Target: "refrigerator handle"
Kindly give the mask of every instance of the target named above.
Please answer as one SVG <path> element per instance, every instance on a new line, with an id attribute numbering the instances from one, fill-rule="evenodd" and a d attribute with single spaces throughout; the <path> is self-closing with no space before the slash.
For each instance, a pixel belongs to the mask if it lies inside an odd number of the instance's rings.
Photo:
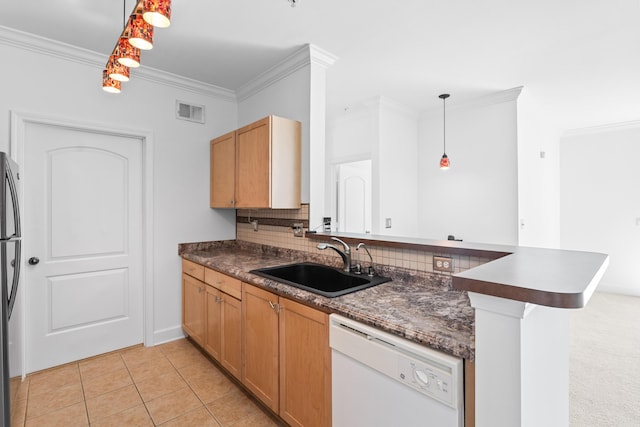
<path id="1" fill-rule="evenodd" d="M 18 193 L 16 183 L 14 179 L 14 172 L 17 179 L 19 179 L 19 173 L 16 171 L 12 171 L 10 168 L 7 175 L 11 196 L 12 202 L 13 206 L 12 206 L 14 218 L 15 233 L 14 233 L 13 237 L 22 237 L 21 232 L 20 213 L 19 206 Z"/>
<path id="2" fill-rule="evenodd" d="M 21 241 L 16 239 L 15 244 L 14 263 L 13 276 L 11 290 L 8 300 L 8 310 L 7 314 L 9 319 L 10 319 L 15 302 L 16 298 L 17 298 L 20 273 L 21 259 Z"/>

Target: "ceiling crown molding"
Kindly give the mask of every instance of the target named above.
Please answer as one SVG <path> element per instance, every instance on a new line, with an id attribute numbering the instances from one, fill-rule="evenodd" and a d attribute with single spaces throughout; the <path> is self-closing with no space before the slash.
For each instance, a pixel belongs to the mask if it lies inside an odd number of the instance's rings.
<path id="1" fill-rule="evenodd" d="M 6 27 L 0 25 L 0 43 L 9 46 L 77 63 L 94 67 L 99 70 L 103 68 L 107 55 L 102 54 L 75 46 Z M 235 91 L 183 77 L 146 66 L 132 70 L 136 77 L 155 83 L 230 101 L 236 101 Z"/>
<path id="2" fill-rule="evenodd" d="M 313 64 L 319 65 L 326 68 L 333 64 L 337 59 L 337 57 L 311 44 L 306 44 L 272 67 L 268 69 L 240 87 L 236 92 L 238 101 L 242 101 L 247 99 L 308 65 Z"/>
<path id="3" fill-rule="evenodd" d="M 634 130 L 640 128 L 640 120 L 634 120 L 625 122 L 615 123 L 589 127 L 584 128 L 570 129 L 563 132 L 562 137 L 569 137 L 589 135 L 613 132 L 630 130 Z"/>
<path id="4" fill-rule="evenodd" d="M 460 110 L 475 108 L 481 108 L 506 102 L 517 101 L 524 87 L 525 86 L 519 86 L 514 88 L 488 94 L 459 102 L 451 101 L 447 101 L 447 111 Z M 421 113 L 421 118 L 427 117 L 437 112 L 441 112 L 443 107 L 433 107 L 425 110 Z"/>

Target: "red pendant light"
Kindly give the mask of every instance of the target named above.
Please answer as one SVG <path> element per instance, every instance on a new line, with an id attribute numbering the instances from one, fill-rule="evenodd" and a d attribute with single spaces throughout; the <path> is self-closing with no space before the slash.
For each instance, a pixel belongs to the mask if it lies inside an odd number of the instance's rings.
<path id="1" fill-rule="evenodd" d="M 103 90 L 110 93 L 121 93 L 121 82 L 113 79 L 109 77 L 109 72 L 105 69 L 104 71 L 103 69 L 102 86 Z"/>
<path id="2" fill-rule="evenodd" d="M 450 166 L 450 162 L 448 157 L 446 153 L 446 106 L 445 108 L 446 99 L 451 96 L 448 94 L 442 94 L 438 97 L 443 100 L 443 154 L 440 160 L 440 168 L 443 170 L 447 170 Z"/>
<path id="3" fill-rule="evenodd" d="M 119 62 L 118 61 L 115 55 L 111 55 L 107 64 L 106 69 L 108 73 L 110 78 L 117 81 L 124 82 L 129 81 L 130 75 L 130 69 Z"/>
<path id="4" fill-rule="evenodd" d="M 145 21 L 154 26 L 162 28 L 170 27 L 171 9 L 171 0 L 143 0 L 143 17 Z"/>
<path id="5" fill-rule="evenodd" d="M 135 13 L 130 16 L 125 33 L 127 33 L 130 45 L 142 50 L 149 50 L 153 48 L 153 26 L 144 20 L 142 14 Z"/>
<path id="6" fill-rule="evenodd" d="M 440 160 L 440 168 L 444 170 L 445 170 L 449 169 L 450 163 L 447 155 L 444 153 Z"/>
<path id="7" fill-rule="evenodd" d="M 140 66 L 140 49 L 135 47 L 130 44 L 128 38 L 124 37 L 120 37 L 115 50 L 114 49 L 114 53 L 119 63 L 127 67 L 136 68 Z"/>

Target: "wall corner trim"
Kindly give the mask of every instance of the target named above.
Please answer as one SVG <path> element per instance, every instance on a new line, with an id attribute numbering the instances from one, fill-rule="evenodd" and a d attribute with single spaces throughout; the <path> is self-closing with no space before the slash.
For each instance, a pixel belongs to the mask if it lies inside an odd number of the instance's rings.
<path id="1" fill-rule="evenodd" d="M 322 49 L 310 44 L 306 44 L 272 67 L 257 76 L 237 89 L 236 93 L 238 101 L 242 101 L 247 99 L 308 65 L 313 64 L 319 65 L 326 68 L 334 63 L 337 59 L 337 57 Z"/>

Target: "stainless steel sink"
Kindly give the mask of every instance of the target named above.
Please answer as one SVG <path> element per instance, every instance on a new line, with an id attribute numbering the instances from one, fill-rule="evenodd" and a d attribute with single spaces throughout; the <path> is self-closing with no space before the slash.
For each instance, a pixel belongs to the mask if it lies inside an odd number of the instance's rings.
<path id="1" fill-rule="evenodd" d="M 329 297 L 335 297 L 364 289 L 390 281 L 391 279 L 379 276 L 375 276 L 371 277 L 365 274 L 360 274 L 348 273 L 325 265 L 312 263 L 297 263 L 287 265 L 257 269 L 250 271 L 252 273 L 270 279 L 282 282 L 298 288 Z"/>

